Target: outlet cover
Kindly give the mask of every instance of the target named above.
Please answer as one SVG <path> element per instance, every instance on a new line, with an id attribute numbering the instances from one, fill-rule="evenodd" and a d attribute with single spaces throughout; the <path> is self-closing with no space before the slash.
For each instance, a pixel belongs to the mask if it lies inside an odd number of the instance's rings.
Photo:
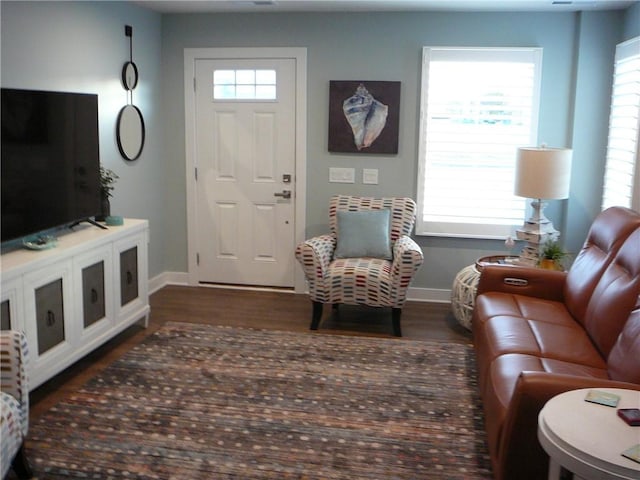
<path id="1" fill-rule="evenodd" d="M 329 167 L 329 182 L 334 183 L 355 183 L 355 168 L 343 168 Z"/>
<path id="2" fill-rule="evenodd" d="M 363 169 L 362 183 L 365 184 L 378 184 L 378 169 Z"/>

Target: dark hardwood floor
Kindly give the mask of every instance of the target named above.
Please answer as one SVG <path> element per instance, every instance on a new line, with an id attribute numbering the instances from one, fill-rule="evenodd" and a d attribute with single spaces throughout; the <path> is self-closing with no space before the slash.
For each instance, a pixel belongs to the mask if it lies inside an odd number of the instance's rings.
<path id="1" fill-rule="evenodd" d="M 312 334 L 331 334 L 392 337 L 391 309 L 378 309 L 365 307 L 341 306 L 336 314 L 326 305 L 318 333 L 309 331 L 311 316 L 311 303 L 307 295 L 296 295 L 289 292 L 256 291 L 201 287 L 167 286 L 150 296 L 151 311 L 148 329 L 136 324 L 33 391 L 30 396 L 30 414 L 32 421 L 36 419 L 61 399 L 77 390 L 80 386 L 168 321 L 174 321 L 296 331 Z M 471 334 L 458 324 L 452 315 L 448 304 L 440 304 L 408 301 L 404 306 L 402 317 L 403 339 L 466 343 L 471 341 Z"/>

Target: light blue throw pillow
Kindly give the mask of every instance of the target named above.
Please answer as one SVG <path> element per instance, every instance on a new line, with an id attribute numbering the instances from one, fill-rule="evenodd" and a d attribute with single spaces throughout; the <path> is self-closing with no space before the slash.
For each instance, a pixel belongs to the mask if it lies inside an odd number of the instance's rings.
<path id="1" fill-rule="evenodd" d="M 390 209 L 382 210 L 346 211 L 337 211 L 337 247 L 333 258 L 348 258 L 367 257 L 380 258 L 390 260 L 392 256 L 390 241 Z"/>

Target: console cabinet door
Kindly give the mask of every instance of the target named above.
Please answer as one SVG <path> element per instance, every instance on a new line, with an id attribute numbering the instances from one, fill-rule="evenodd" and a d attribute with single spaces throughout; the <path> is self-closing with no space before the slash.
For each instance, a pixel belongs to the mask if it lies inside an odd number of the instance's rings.
<path id="1" fill-rule="evenodd" d="M 76 282 L 75 291 L 82 293 L 76 297 L 76 313 L 79 321 L 81 340 L 78 347 L 82 349 L 90 341 L 98 337 L 112 328 L 115 323 L 113 316 L 113 307 L 112 270 L 112 245 L 105 245 L 78 256 L 74 260 L 74 277 Z"/>
<path id="2" fill-rule="evenodd" d="M 121 302 L 121 307 L 132 301 L 138 298 L 138 252 L 137 245 L 120 253 L 120 280 Z"/>
<path id="3" fill-rule="evenodd" d="M 10 300 L 6 299 L 0 303 L 0 330 L 11 330 L 11 325 Z"/>
<path id="4" fill-rule="evenodd" d="M 83 321 L 83 326 L 85 329 L 96 323 L 99 320 L 105 318 L 106 308 L 105 296 L 104 265 L 104 260 L 97 263 L 86 267 L 82 271 Z"/>
<path id="5" fill-rule="evenodd" d="M 37 385 L 57 372 L 56 365 L 66 360 L 73 352 L 74 345 L 72 341 L 76 336 L 74 329 L 74 322 L 72 266 L 72 262 L 68 260 L 63 262 L 57 262 L 41 269 L 30 272 L 24 276 L 24 286 L 25 330 L 33 360 L 30 364 L 30 376 L 34 384 Z"/>
<path id="6" fill-rule="evenodd" d="M 15 330 L 24 331 L 24 326 L 23 299 L 22 294 L 22 285 L 21 278 L 11 280 L 3 278 L 2 287 L 0 290 L 0 330 Z"/>
<path id="7" fill-rule="evenodd" d="M 35 289 L 36 321 L 37 326 L 38 350 L 38 355 L 41 356 L 49 350 L 65 341 L 64 311 L 63 282 L 62 277 L 47 284 Z"/>
<path id="8" fill-rule="evenodd" d="M 114 289 L 117 295 L 116 304 L 118 322 L 127 318 L 137 311 L 145 313 L 145 326 L 148 313 L 148 282 L 144 279 L 148 278 L 147 268 L 147 236 L 145 231 L 139 234 L 122 240 L 115 244 L 114 252 L 116 271 L 114 275 L 116 282 Z"/>

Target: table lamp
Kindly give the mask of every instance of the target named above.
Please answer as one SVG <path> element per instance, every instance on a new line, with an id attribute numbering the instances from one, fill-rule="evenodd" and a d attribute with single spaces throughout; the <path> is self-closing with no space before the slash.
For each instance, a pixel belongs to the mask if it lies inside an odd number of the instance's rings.
<path id="1" fill-rule="evenodd" d="M 572 154 L 572 149 L 551 148 L 543 147 L 535 147 L 519 148 L 516 162 L 515 187 L 514 191 L 515 195 L 533 199 L 531 203 L 533 210 L 532 215 L 516 233 L 517 238 L 527 242 L 516 263 L 520 265 L 531 266 L 536 266 L 540 258 L 540 245 L 551 240 L 557 240 L 560 234 L 554 227 L 551 221 L 545 216 L 544 211 L 546 204 L 544 200 L 568 198 L 571 174 Z"/>

